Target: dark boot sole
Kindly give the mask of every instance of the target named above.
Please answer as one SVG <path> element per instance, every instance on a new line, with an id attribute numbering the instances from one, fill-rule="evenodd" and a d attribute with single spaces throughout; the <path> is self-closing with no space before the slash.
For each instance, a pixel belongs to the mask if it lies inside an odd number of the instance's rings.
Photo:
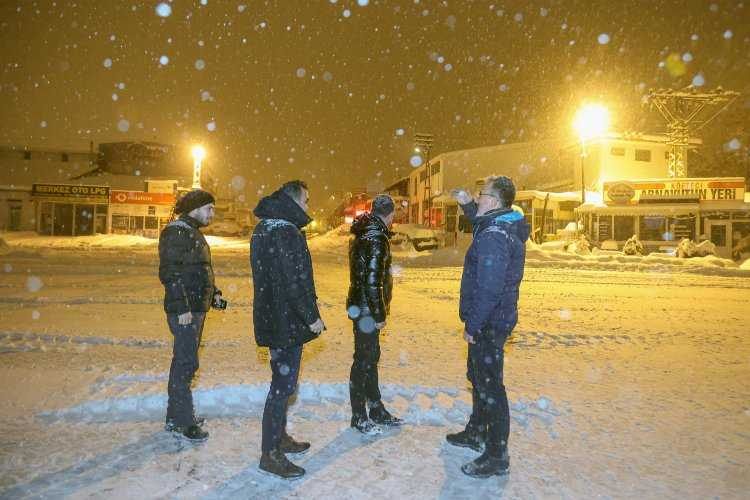
<path id="1" fill-rule="evenodd" d="M 205 442 L 209 439 L 209 435 L 203 438 L 191 438 L 181 433 L 174 431 L 169 431 L 176 439 L 187 442 L 192 443 L 201 443 Z"/>
<path id="2" fill-rule="evenodd" d="M 446 442 L 451 445 L 457 447 L 465 448 L 470 449 L 479 453 L 483 453 L 484 451 L 484 446 L 476 446 L 469 444 L 459 443 L 453 442 L 449 440 L 446 439 Z"/>
<path id="3" fill-rule="evenodd" d="M 258 466 L 259 473 L 265 476 L 288 481 L 292 481 L 297 480 L 303 478 L 305 474 L 297 476 L 286 476 L 280 475 L 262 468 Z"/>
<path id="4" fill-rule="evenodd" d="M 464 474 L 469 477 L 480 479 L 486 479 L 495 476 L 501 476 L 499 477 L 509 475 L 510 470 L 510 466 L 506 469 L 500 471 L 487 474 L 471 474 L 464 471 L 462 466 L 461 470 Z"/>
<path id="5" fill-rule="evenodd" d="M 310 449 L 310 447 L 300 451 L 292 451 L 281 449 L 281 452 L 285 454 L 302 455 L 306 454 Z"/>

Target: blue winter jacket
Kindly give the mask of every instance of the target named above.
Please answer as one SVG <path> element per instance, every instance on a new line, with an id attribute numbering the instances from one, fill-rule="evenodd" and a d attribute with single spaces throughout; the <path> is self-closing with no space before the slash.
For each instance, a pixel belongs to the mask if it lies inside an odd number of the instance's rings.
<path id="1" fill-rule="evenodd" d="M 484 331 L 493 331 L 510 333 L 515 326 L 518 318 L 517 305 L 519 294 L 519 286 L 523 276 L 525 256 L 525 243 L 529 235 L 529 229 L 523 215 L 510 209 L 497 209 L 478 217 L 475 216 L 477 208 L 475 202 L 462 205 L 462 209 L 473 225 L 473 241 L 465 257 L 460 293 L 460 318 L 465 324 L 465 329 L 470 336 L 477 336 Z"/>

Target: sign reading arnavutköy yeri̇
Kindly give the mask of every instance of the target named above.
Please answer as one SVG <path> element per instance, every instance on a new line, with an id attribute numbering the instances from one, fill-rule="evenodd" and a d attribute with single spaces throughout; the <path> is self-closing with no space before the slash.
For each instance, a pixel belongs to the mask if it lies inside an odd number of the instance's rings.
<path id="1" fill-rule="evenodd" d="M 85 200 L 89 202 L 108 203 L 110 188 L 107 186 L 83 185 L 53 184 L 33 184 L 32 189 L 32 196 L 38 198 L 44 198 L 53 201 L 65 201 L 72 202 Z"/>
<path id="2" fill-rule="evenodd" d="M 736 178 L 678 178 L 607 182 L 603 184 L 606 202 L 610 204 L 637 204 L 641 199 L 656 200 L 660 199 L 669 200 L 692 199 L 702 201 L 725 200 L 743 200 L 745 193 L 745 178 L 738 177 Z"/>

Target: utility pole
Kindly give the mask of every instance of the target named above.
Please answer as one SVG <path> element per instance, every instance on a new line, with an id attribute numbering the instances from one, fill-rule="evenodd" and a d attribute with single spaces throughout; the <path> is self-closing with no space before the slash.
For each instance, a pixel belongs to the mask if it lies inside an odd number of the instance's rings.
<path id="1" fill-rule="evenodd" d="M 431 201 L 432 197 L 431 186 L 431 177 L 432 175 L 430 161 L 430 154 L 434 141 L 434 137 L 432 134 L 424 133 L 417 133 L 415 136 L 415 151 L 423 157 L 424 161 L 426 176 L 425 183 L 424 198 L 426 208 L 427 220 L 427 226 L 431 228 Z"/>
<path id="2" fill-rule="evenodd" d="M 712 120 L 727 107 L 738 97 L 739 93 L 731 91 L 725 91 L 719 86 L 714 91 L 698 92 L 695 87 L 689 86 L 682 90 L 664 89 L 650 90 L 647 101 L 652 109 L 656 108 L 667 122 L 667 144 L 669 145 L 668 170 L 670 177 L 688 177 L 687 154 L 691 134 L 695 133 Z"/>

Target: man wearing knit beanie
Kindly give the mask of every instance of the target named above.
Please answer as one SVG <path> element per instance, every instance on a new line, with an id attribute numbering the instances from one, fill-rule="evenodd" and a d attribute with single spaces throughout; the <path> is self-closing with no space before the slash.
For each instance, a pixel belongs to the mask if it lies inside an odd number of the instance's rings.
<path id="1" fill-rule="evenodd" d="M 185 194 L 176 204 L 175 211 L 179 218 L 169 223 L 162 231 L 159 241 L 159 254 L 160 258 L 159 277 L 165 288 L 164 309 L 167 316 L 167 322 L 174 339 L 173 353 L 168 384 L 168 402 L 165 429 L 192 441 L 205 441 L 209 434 L 201 428 L 204 419 L 195 417 L 190 385 L 199 366 L 198 353 L 205 317 L 209 308 L 224 309 L 227 303 L 221 297 L 221 291 L 215 286 L 209 246 L 199 228 L 209 225 L 214 215 L 214 197 L 208 191 L 194 190 Z"/>

